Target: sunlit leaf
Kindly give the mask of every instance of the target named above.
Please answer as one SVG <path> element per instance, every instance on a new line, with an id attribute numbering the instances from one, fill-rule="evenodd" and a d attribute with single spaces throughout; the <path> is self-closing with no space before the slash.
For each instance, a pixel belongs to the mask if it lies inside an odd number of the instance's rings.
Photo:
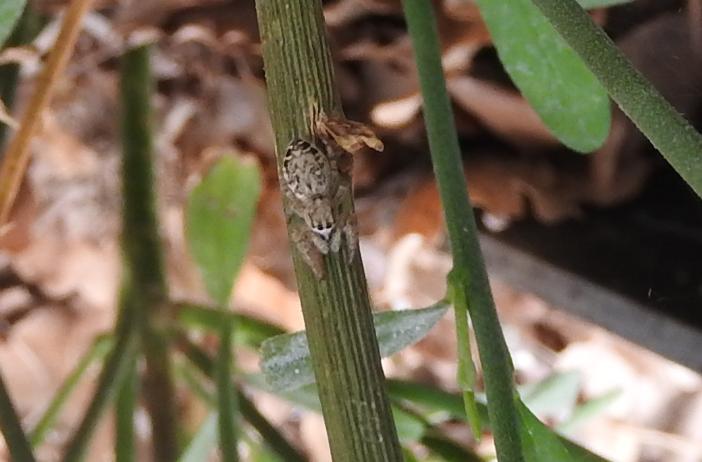
<path id="1" fill-rule="evenodd" d="M 249 240 L 252 222 L 261 187 L 260 173 L 256 164 L 228 156 L 220 159 L 190 195 L 187 208 L 187 226 L 186 233 L 190 251 L 200 270 L 209 294 L 219 305 L 227 305 L 234 279 L 243 261 Z"/>
<path id="2" fill-rule="evenodd" d="M 558 425 L 559 432 L 567 433 L 574 431 L 579 425 L 583 424 L 597 415 L 602 412 L 621 396 L 621 390 L 615 389 L 600 396 L 589 399 L 575 408 L 568 420 Z"/>
<path id="3" fill-rule="evenodd" d="M 579 373 L 575 371 L 557 372 L 550 375 L 544 379 L 538 382 L 520 387 L 519 391 L 523 401 L 532 411 L 540 415 L 548 414 L 556 417 L 562 416 L 564 412 L 569 412 L 573 409 L 576 402 L 581 382 L 581 377 Z"/>
<path id="4" fill-rule="evenodd" d="M 577 55 L 565 42 L 530 0 L 476 0 L 483 18 L 489 30 L 501 61 L 515 84 L 543 121 L 557 138 L 570 148 L 580 152 L 590 152 L 600 147 L 608 135 L 611 118 L 609 100 L 605 90 Z"/>
<path id="5" fill-rule="evenodd" d="M 394 419 L 399 438 L 402 443 L 409 443 L 418 441 L 424 433 L 427 427 L 427 423 L 420 418 L 404 410 L 399 407 L 393 406 L 392 409 Z"/>
<path id="6" fill-rule="evenodd" d="M 606 460 L 562 438 L 552 430 L 542 423 L 522 402 L 518 401 L 518 409 L 520 421 L 520 434 L 525 462 L 606 462 Z"/>
<path id="7" fill-rule="evenodd" d="M 262 344 L 261 352 L 262 354 L 261 367 L 271 388 L 275 390 L 289 390 L 313 383 L 314 378 L 305 331 L 273 337 Z M 374 314 L 374 323 L 381 356 L 386 357 L 421 339 L 436 323 L 444 314 L 448 307 L 445 303 L 440 303 L 431 307 L 420 309 L 382 312 Z"/>
<path id="8" fill-rule="evenodd" d="M 11 33 L 25 6 L 26 0 L 2 0 L 0 3 L 0 48 L 3 45 Z"/>

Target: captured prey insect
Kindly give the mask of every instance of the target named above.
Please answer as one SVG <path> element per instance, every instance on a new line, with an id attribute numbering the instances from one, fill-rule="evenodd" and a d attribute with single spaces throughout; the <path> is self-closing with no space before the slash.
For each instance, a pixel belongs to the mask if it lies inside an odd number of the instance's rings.
<path id="1" fill-rule="evenodd" d="M 287 200 L 287 216 L 292 239 L 304 260 L 310 267 L 318 279 L 322 279 L 325 274 L 322 255 L 340 252 L 343 236 L 350 260 L 354 258 L 358 240 L 356 220 L 350 198 L 352 186 L 351 181 L 352 153 L 371 140 L 376 148 L 383 145 L 363 124 L 343 120 L 331 119 L 324 115 L 312 114 L 312 131 L 317 142 L 310 139 L 296 138 L 288 144 L 281 163 L 281 188 Z M 357 134 L 360 130 L 365 138 Z"/>

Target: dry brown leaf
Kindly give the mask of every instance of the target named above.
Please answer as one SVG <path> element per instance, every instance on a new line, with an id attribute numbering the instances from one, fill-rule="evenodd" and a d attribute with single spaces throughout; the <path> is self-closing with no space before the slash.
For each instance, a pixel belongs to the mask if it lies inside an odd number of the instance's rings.
<path id="1" fill-rule="evenodd" d="M 335 117 L 330 117 L 322 113 L 316 119 L 316 125 L 317 131 L 333 138 L 340 147 L 351 154 L 355 153 L 367 146 L 372 149 L 381 152 L 385 148 L 382 142 L 369 127 L 362 123 Z"/>

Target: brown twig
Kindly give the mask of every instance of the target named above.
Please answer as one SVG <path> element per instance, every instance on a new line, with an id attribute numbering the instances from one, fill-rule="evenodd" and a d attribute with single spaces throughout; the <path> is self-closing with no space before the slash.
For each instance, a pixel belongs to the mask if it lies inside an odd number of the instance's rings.
<path id="1" fill-rule="evenodd" d="M 22 118 L 19 129 L 8 148 L 0 172 L 0 226 L 6 224 L 14 201 L 17 194 L 29 160 L 28 148 L 33 134 L 43 111 L 50 99 L 59 76 L 65 68 L 78 36 L 82 19 L 93 0 L 72 0 L 63 20 L 61 30 L 38 81 L 36 90 L 31 99 L 28 108 Z"/>

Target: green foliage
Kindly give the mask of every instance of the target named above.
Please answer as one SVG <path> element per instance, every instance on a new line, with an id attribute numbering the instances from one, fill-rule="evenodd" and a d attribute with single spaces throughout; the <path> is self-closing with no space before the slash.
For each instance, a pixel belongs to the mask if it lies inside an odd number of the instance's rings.
<path id="1" fill-rule="evenodd" d="M 476 0 L 483 18 L 489 30 L 501 61 L 514 83 L 556 137 L 569 147 L 580 152 L 590 152 L 600 147 L 608 135 L 611 121 L 609 100 L 606 91 L 576 53 L 567 45 L 549 22 L 529 0 Z"/>
<path id="2" fill-rule="evenodd" d="M 611 97 L 694 191 L 698 196 L 702 197 L 702 166 L 700 155 L 702 151 L 702 136 L 684 118 L 629 61 L 606 34 L 579 5 L 575 0 L 531 0 L 570 46 L 574 49 L 607 90 Z"/>
<path id="3" fill-rule="evenodd" d="M 24 432 L 17 413 L 12 402 L 1 374 L 0 375 L 0 427 L 12 460 L 18 462 L 34 462 L 35 460 L 29 443 Z"/>
<path id="4" fill-rule="evenodd" d="M 291 390 L 314 383 L 314 377 L 308 344 L 305 331 L 277 336 L 263 342 L 261 350 L 261 368 L 271 389 L 284 391 Z M 389 311 L 374 314 L 374 324 L 382 358 L 400 351 L 403 348 L 416 342 L 423 338 L 426 334 L 446 312 L 448 307 L 444 302 L 427 308 L 397 311 Z"/>
<path id="5" fill-rule="evenodd" d="M 209 294 L 219 305 L 225 306 L 229 298 L 233 281 L 241 266 L 248 244 L 252 224 L 261 186 L 260 172 L 256 164 L 244 161 L 235 157 L 228 156 L 220 159 L 198 186 L 191 193 L 188 200 L 186 233 L 190 251 L 200 270 Z"/>
<path id="6" fill-rule="evenodd" d="M 0 3 L 0 48 L 3 45 L 12 32 L 17 21 L 21 15 L 25 6 L 26 0 L 3 0 Z"/>
<path id="7" fill-rule="evenodd" d="M 513 368 L 498 318 L 478 240 L 475 219 L 468 195 L 456 130 L 441 63 L 441 53 L 435 17 L 431 2 L 420 0 L 404 0 L 404 10 L 417 64 L 420 86 L 424 104 L 424 117 L 433 165 L 445 218 L 453 261 L 452 291 L 463 291 L 467 308 L 473 325 L 488 401 L 489 414 L 498 458 L 512 462 L 523 461 L 519 439 L 514 436 L 518 433 L 517 413 L 514 401 Z M 457 325 L 466 325 L 461 313 L 455 309 Z M 466 411 L 474 415 L 468 405 Z M 471 396 L 467 395 L 469 406 Z"/>
<path id="8" fill-rule="evenodd" d="M 606 462 L 604 459 L 562 437 L 539 421 L 521 400 L 517 400 L 519 412 L 519 425 L 524 457 L 527 462 Z M 446 419 L 455 419 L 466 420 L 461 396 L 417 383 L 392 380 L 389 384 L 389 391 L 393 399 L 409 402 L 434 422 Z M 529 387 L 525 394 L 532 396 L 537 404 L 547 395 L 554 397 L 568 395 L 573 374 L 565 373 L 551 376 Z M 487 409 L 483 401 L 476 404 L 484 422 L 489 425 L 487 418 Z"/>
<path id="9" fill-rule="evenodd" d="M 555 433 L 541 422 L 520 400 L 518 406 L 520 421 L 520 436 L 526 462 L 606 462 L 604 459 L 572 444 L 568 444 Z"/>
<path id="10" fill-rule="evenodd" d="M 91 365 L 98 361 L 102 360 L 112 348 L 113 340 L 111 336 L 102 336 L 97 338 L 56 392 L 50 403 L 46 410 L 29 435 L 30 443 L 35 447 L 41 444 L 48 433 L 55 423 L 60 411 L 72 393 Z"/>
<path id="11" fill-rule="evenodd" d="M 569 418 L 558 426 L 559 431 L 566 434 L 575 430 L 578 426 L 591 419 L 596 415 L 602 412 L 621 396 L 621 390 L 615 389 L 593 398 L 575 407 Z"/>
<path id="12" fill-rule="evenodd" d="M 208 292 L 215 302 L 223 308 L 227 306 L 234 280 L 242 264 L 248 244 L 261 186 L 260 174 L 256 164 L 233 157 L 222 157 L 190 195 L 187 208 L 187 237 L 190 250 L 201 271 Z M 220 411 L 219 425 L 220 429 L 220 443 L 223 461 L 232 462 L 238 460 L 236 445 L 236 399 L 231 382 L 233 357 L 231 353 L 231 340 L 234 324 L 225 321 L 221 326 L 216 378 Z"/>
<path id="13" fill-rule="evenodd" d="M 271 337 L 286 333 L 282 328 L 250 316 L 205 306 L 185 303 L 173 305 L 176 307 L 178 320 L 185 326 L 196 329 L 205 329 L 218 332 L 225 323 L 236 325 L 236 334 L 234 339 L 237 345 L 243 345 L 258 349 L 263 341 Z"/>
<path id="14" fill-rule="evenodd" d="M 634 0 L 578 0 L 578 2 L 582 8 L 586 9 L 590 9 L 607 7 L 619 5 L 632 2 Z"/>
<path id="15" fill-rule="evenodd" d="M 138 382 L 137 365 L 136 358 L 133 358 L 125 378 L 117 394 L 115 402 L 115 462 L 136 462 L 136 449 L 134 421 L 135 412 L 137 404 L 139 387 Z"/>
<path id="16" fill-rule="evenodd" d="M 569 372 L 555 373 L 538 382 L 520 387 L 519 391 L 523 401 L 532 411 L 540 415 L 549 414 L 561 414 L 564 410 L 568 410 L 573 408 L 576 402 L 581 383 L 580 373 L 571 371 Z"/>
<path id="17" fill-rule="evenodd" d="M 211 411 L 200 426 L 197 432 L 188 445 L 181 456 L 179 457 L 178 462 L 199 462 L 208 460 L 218 440 L 218 413 L 215 411 Z"/>

